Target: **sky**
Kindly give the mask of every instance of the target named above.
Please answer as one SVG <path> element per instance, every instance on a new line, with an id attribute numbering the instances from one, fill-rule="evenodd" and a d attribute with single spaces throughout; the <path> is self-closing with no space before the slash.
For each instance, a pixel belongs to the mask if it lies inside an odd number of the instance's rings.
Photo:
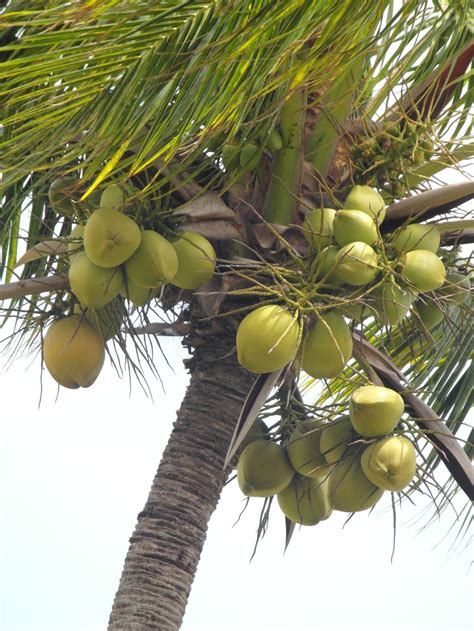
<path id="1" fill-rule="evenodd" d="M 186 356 L 178 339 L 164 339 L 162 343 L 174 373 L 159 359 L 160 372 L 168 387 L 165 394 L 159 382 L 150 377 L 155 400 L 146 397 L 136 382 L 132 388 L 107 365 L 92 388 L 58 391 L 51 377 L 44 371 L 41 393 L 39 357 L 17 359 L 9 370 L 0 367 L 0 630 L 4 631 L 104 631 L 137 514 L 142 508 L 188 380 L 180 361 Z M 371 513 L 360 513 L 345 525 L 347 515 L 335 512 L 326 522 L 296 531 L 287 553 L 283 554 L 284 520 L 275 506 L 268 532 L 250 563 L 262 499 L 253 498 L 238 524 L 234 525 L 245 503 L 235 481 L 228 485 L 214 514 L 184 620 L 182 631 L 401 631 L 470 631 L 472 627 L 472 572 L 470 568 L 472 549 L 466 544 L 452 549 L 453 535 L 441 541 L 453 522 L 454 512 L 448 511 L 427 529 L 418 518 L 423 502 L 415 508 L 406 503 L 398 513 L 395 554 L 392 562 L 393 525 L 389 497 Z"/>

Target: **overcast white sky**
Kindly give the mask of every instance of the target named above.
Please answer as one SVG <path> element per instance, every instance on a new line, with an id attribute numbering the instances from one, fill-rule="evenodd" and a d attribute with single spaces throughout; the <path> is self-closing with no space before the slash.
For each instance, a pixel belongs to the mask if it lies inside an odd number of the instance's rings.
<path id="1" fill-rule="evenodd" d="M 137 513 L 141 510 L 188 380 L 180 364 L 184 353 L 178 340 L 163 340 L 166 352 L 176 369 L 175 376 L 163 366 L 162 372 L 169 386 L 166 396 L 154 382 L 154 403 L 135 385 L 130 398 L 127 380 L 120 380 L 108 365 L 92 388 L 78 391 L 61 390 L 58 401 L 53 380 L 45 373 L 42 405 L 39 410 L 39 361 L 18 360 L 9 371 L 1 370 L 0 530 L 1 534 L 0 623 L 1 631 L 104 631 Z M 358 514 L 344 529 L 344 514 L 334 514 L 327 522 L 296 532 L 288 552 L 283 556 L 284 525 L 276 506 L 270 528 L 254 560 L 250 562 L 261 499 L 254 499 L 239 524 L 233 527 L 244 502 L 235 482 L 228 487 L 211 522 L 209 533 L 182 631 L 468 631 L 472 630 L 470 548 L 449 552 L 449 540 L 435 548 L 453 520 L 453 512 L 420 534 L 416 525 L 405 524 L 418 512 L 406 505 L 400 514 L 394 563 L 390 561 L 392 542 L 392 517 L 390 511 Z"/>

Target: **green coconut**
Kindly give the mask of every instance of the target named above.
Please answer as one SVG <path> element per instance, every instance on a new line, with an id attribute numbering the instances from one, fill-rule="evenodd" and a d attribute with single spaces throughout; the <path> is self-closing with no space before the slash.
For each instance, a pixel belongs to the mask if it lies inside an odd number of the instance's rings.
<path id="1" fill-rule="evenodd" d="M 69 282 L 72 291 L 82 305 L 92 308 L 97 308 L 102 307 L 107 304 L 116 297 L 122 288 L 123 282 L 123 276 L 120 268 L 105 268 L 95 265 L 87 256 L 85 252 L 80 252 L 72 260 L 69 270 Z"/>
<path id="2" fill-rule="evenodd" d="M 361 466 L 364 473 L 371 482 L 381 489 L 394 492 L 400 491 L 411 483 L 416 471 L 416 454 L 415 449 L 411 441 L 405 437 L 397 435 L 388 437 L 372 444 L 363 451 L 361 459 Z"/>
<path id="3" fill-rule="evenodd" d="M 244 495 L 252 497 L 266 497 L 280 493 L 289 485 L 295 473 L 288 460 L 285 449 L 276 443 L 268 440 L 255 440 L 245 447 L 239 458 L 237 466 L 237 478 L 240 489 Z"/>
<path id="4" fill-rule="evenodd" d="M 123 288 L 122 287 L 121 295 L 128 299 L 135 307 L 143 307 L 154 297 L 158 294 L 160 288 L 152 289 L 141 287 L 135 284 L 126 276 Z"/>
<path id="5" fill-rule="evenodd" d="M 307 477 L 316 478 L 321 477 L 328 473 L 329 468 L 320 448 L 320 441 L 323 428 L 322 422 L 316 421 L 300 421 L 296 426 L 291 435 L 287 448 L 287 452 L 288 458 L 293 468 L 300 474 Z"/>
<path id="6" fill-rule="evenodd" d="M 119 208 L 123 205 L 125 200 L 124 195 L 121 189 L 118 185 L 114 184 L 107 187 L 102 193 L 100 199 L 100 207 L 105 208 Z"/>
<path id="7" fill-rule="evenodd" d="M 140 245 L 131 257 L 126 261 L 125 266 L 127 276 L 130 281 L 140 287 L 149 288 L 158 288 L 164 283 L 172 280 L 178 271 L 178 257 L 174 247 L 163 236 L 156 232 L 151 230 L 146 230 L 141 233 L 142 237 Z"/>
<path id="8" fill-rule="evenodd" d="M 372 217 L 360 210 L 355 210 L 348 209 L 344 210 L 339 210 L 336 214 L 334 220 L 334 236 L 337 243 L 340 247 L 356 241 L 365 243 L 371 245 L 377 241 L 378 237 L 377 226 Z"/>
<path id="9" fill-rule="evenodd" d="M 97 378 L 102 368 L 105 357 L 105 349 L 104 342 L 100 333 L 88 320 L 78 315 L 75 315 L 53 322 L 49 327 L 43 339 L 43 359 L 48 370 L 54 379 L 62 386 L 73 389 L 91 386 Z"/>
<path id="10" fill-rule="evenodd" d="M 340 461 L 345 456 L 350 444 L 354 439 L 355 434 L 353 426 L 349 418 L 345 417 L 341 417 L 325 427 L 321 433 L 321 437 L 319 446 L 321 452 L 324 457 L 326 462 L 331 465 Z"/>
<path id="11" fill-rule="evenodd" d="M 432 330 L 445 319 L 445 313 L 437 303 L 430 299 L 424 298 L 424 301 L 418 299 L 415 303 L 414 308 L 424 326 L 428 330 Z"/>
<path id="12" fill-rule="evenodd" d="M 277 495 L 278 504 L 286 517 L 295 523 L 308 526 L 315 525 L 321 521 L 325 520 L 332 514 L 332 509 L 329 503 L 328 494 L 328 482 L 326 478 L 316 479 L 295 476 L 288 487 Z"/>
<path id="13" fill-rule="evenodd" d="M 261 152 L 260 148 L 258 144 L 254 142 L 249 142 L 244 144 L 240 152 L 239 157 L 239 162 L 240 166 L 248 171 L 253 170 L 257 165 L 260 159 Z"/>
<path id="14" fill-rule="evenodd" d="M 270 151 L 280 151 L 283 145 L 283 140 L 281 135 L 277 128 L 273 128 L 270 133 L 266 141 L 266 148 Z"/>
<path id="15" fill-rule="evenodd" d="M 342 315 L 333 311 L 321 317 L 309 328 L 303 343 L 302 368 L 311 376 L 315 378 L 331 378 L 339 375 L 352 355 L 353 345 L 351 332 Z"/>
<path id="16" fill-rule="evenodd" d="M 402 229 L 394 235 L 392 242 L 393 247 L 400 253 L 405 253 L 414 250 L 427 250 L 435 253 L 438 249 L 440 245 L 440 233 L 437 227 L 432 224 L 418 224 L 414 223 L 407 226 Z"/>
<path id="17" fill-rule="evenodd" d="M 373 300 L 369 298 L 370 299 L 364 299 L 364 301 L 355 301 L 345 304 L 339 308 L 342 314 L 347 317 L 356 322 L 361 322 L 374 314 Z"/>
<path id="18" fill-rule="evenodd" d="M 90 260 L 97 265 L 107 268 L 115 267 L 125 262 L 139 247 L 141 240 L 141 233 L 139 227 L 131 218 L 117 210 L 108 207 L 98 209 L 91 214 L 85 226 L 84 233 L 84 249 Z"/>
<path id="19" fill-rule="evenodd" d="M 182 232 L 180 238 L 172 244 L 178 257 L 178 270 L 172 281 L 173 284 L 183 289 L 195 289 L 212 278 L 215 269 L 216 261 L 216 253 L 211 243 L 203 236 L 193 232 Z"/>
<path id="20" fill-rule="evenodd" d="M 336 255 L 337 277 L 347 284 L 358 286 L 366 285 L 374 280 L 378 271 L 377 265 L 378 261 L 377 256 L 375 252 L 370 245 L 362 242 L 354 242 L 346 245 L 341 248 Z"/>
<path id="21" fill-rule="evenodd" d="M 333 235 L 333 224 L 336 211 L 331 208 L 316 208 L 307 214 L 302 226 L 304 236 L 313 247 L 319 250 L 330 245 Z"/>
<path id="22" fill-rule="evenodd" d="M 418 291 L 427 292 L 440 288 L 444 283 L 446 275 L 446 270 L 440 258 L 435 254 L 428 250 L 414 250 L 406 253 L 401 259 L 402 267 L 401 273 Z"/>
<path id="23" fill-rule="evenodd" d="M 329 502 L 333 509 L 346 512 L 356 512 L 366 510 L 372 507 L 379 501 L 383 494 L 383 490 L 376 486 L 367 478 L 362 469 L 359 455 L 355 454 L 347 456 L 336 465 L 329 475 L 328 488 L 328 492 Z"/>
<path id="24" fill-rule="evenodd" d="M 377 313 L 376 318 L 379 323 L 390 325 L 394 325 L 401 321 L 410 308 L 415 298 L 414 294 L 408 290 L 401 288 L 392 282 L 386 282 L 374 290 L 375 304 L 375 308 Z"/>
<path id="25" fill-rule="evenodd" d="M 351 398 L 349 408 L 351 421 L 354 428 L 361 436 L 372 437 L 382 436 L 392 431 L 399 421 L 404 411 L 404 402 L 401 396 L 394 390 L 380 386 L 368 385 L 359 388 L 354 391 Z"/>
<path id="26" fill-rule="evenodd" d="M 471 283 L 469 277 L 458 272 L 449 272 L 446 276 L 443 286 L 439 289 L 437 293 L 450 303 L 453 304 L 463 304 L 471 289 Z"/>
<path id="27" fill-rule="evenodd" d="M 55 179 L 51 184 L 48 191 L 48 199 L 55 210 L 60 212 L 67 216 L 74 213 L 74 208 L 73 201 L 77 196 L 76 192 L 80 183 L 77 178 L 70 176 L 66 176 Z"/>
<path id="28" fill-rule="evenodd" d="M 338 276 L 337 271 L 338 264 L 336 261 L 338 251 L 339 253 L 339 249 L 336 245 L 331 245 L 320 251 L 316 257 L 314 263 L 314 268 L 316 272 L 316 276 L 317 280 L 324 280 L 324 282 L 334 287 L 340 286 L 343 282 Z"/>
<path id="29" fill-rule="evenodd" d="M 77 253 L 83 250 L 83 243 L 84 225 L 78 223 L 72 230 L 68 238 L 67 250 L 69 259 L 71 261 Z"/>
<path id="30" fill-rule="evenodd" d="M 361 185 L 355 185 L 347 197 L 344 203 L 344 209 L 354 209 L 362 211 L 370 216 L 380 225 L 384 220 L 386 212 L 384 200 L 380 194 L 369 186 Z"/>
<path id="31" fill-rule="evenodd" d="M 239 325 L 236 336 L 236 343 L 238 360 L 243 367 L 254 373 L 263 373 L 272 372 L 284 367 L 293 360 L 298 348 L 300 337 L 300 326 L 297 318 L 284 308 L 276 305 L 261 306 L 248 314 Z"/>

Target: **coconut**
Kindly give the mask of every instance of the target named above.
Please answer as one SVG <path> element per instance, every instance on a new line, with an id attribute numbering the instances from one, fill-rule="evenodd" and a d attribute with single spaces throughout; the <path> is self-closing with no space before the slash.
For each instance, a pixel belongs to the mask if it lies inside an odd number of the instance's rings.
<path id="1" fill-rule="evenodd" d="M 69 259 L 71 261 L 77 253 L 83 250 L 83 243 L 84 225 L 78 223 L 72 230 L 68 238 L 67 250 Z"/>
<path id="2" fill-rule="evenodd" d="M 291 467 L 284 448 L 274 442 L 267 440 L 255 440 L 245 447 L 239 458 L 237 466 L 237 478 L 240 489 L 244 495 L 252 497 L 265 497 L 280 493 L 289 485 L 295 472 Z"/>
<path id="3" fill-rule="evenodd" d="M 341 285 L 343 281 L 337 276 L 337 266 L 336 259 L 339 249 L 337 246 L 331 245 L 320 251 L 316 257 L 314 263 L 314 268 L 316 272 L 316 278 L 320 280 L 324 279 L 324 282 L 335 287 Z"/>
<path id="4" fill-rule="evenodd" d="M 354 428 L 361 436 L 372 437 L 382 436 L 390 432 L 394 429 L 401 417 L 404 411 L 404 402 L 401 396 L 394 390 L 380 386 L 368 385 L 356 389 L 352 395 L 349 407 L 351 421 Z"/>
<path id="5" fill-rule="evenodd" d="M 374 315 L 374 309 L 371 304 L 373 301 L 369 299 L 364 299 L 364 301 L 354 301 L 343 305 L 340 308 L 341 313 L 345 316 L 357 322 L 361 322 L 365 319 L 373 315 Z"/>
<path id="6" fill-rule="evenodd" d="M 428 250 L 414 250 L 406 253 L 401 259 L 402 267 L 402 275 L 419 291 L 425 292 L 440 288 L 444 283 L 446 275 L 446 270 L 440 258 L 435 254 Z"/>
<path id="7" fill-rule="evenodd" d="M 272 372 L 285 366 L 292 361 L 298 348 L 300 337 L 300 326 L 297 318 L 284 308 L 276 305 L 261 306 L 251 312 L 243 319 L 238 328 L 236 338 L 237 355 L 239 363 L 248 370 L 255 373 L 263 373 Z"/>
<path id="8" fill-rule="evenodd" d="M 425 299 L 425 303 L 418 299 L 414 306 L 415 310 L 424 326 L 428 330 L 434 329 L 438 324 L 444 320 L 445 314 L 441 308 L 437 303 L 430 299 Z"/>
<path id="9" fill-rule="evenodd" d="M 100 206 L 103 208 L 114 208 L 121 207 L 124 203 L 124 195 L 121 189 L 118 185 L 114 184 L 107 187 L 103 192 L 100 198 Z"/>
<path id="10" fill-rule="evenodd" d="M 183 289 L 195 289 L 212 278 L 215 269 L 216 261 L 216 253 L 211 243 L 203 236 L 193 232 L 182 232 L 180 238 L 172 244 L 178 257 L 178 270 L 171 283 Z"/>
<path id="11" fill-rule="evenodd" d="M 449 272 L 446 276 L 444 284 L 438 291 L 437 293 L 450 303 L 455 304 L 463 304 L 471 288 L 471 283 L 469 277 L 458 272 Z"/>
<path id="12" fill-rule="evenodd" d="M 126 261 L 125 266 L 127 276 L 131 282 L 141 287 L 148 288 L 157 288 L 165 282 L 171 281 L 175 276 L 178 270 L 178 257 L 174 248 L 163 236 L 152 230 L 146 230 L 142 232 L 142 239 L 139 247 L 130 258 Z"/>
<path id="13" fill-rule="evenodd" d="M 371 482 L 381 489 L 396 492 L 401 490 L 411 482 L 416 472 L 416 456 L 415 449 L 411 441 L 405 437 L 397 435 L 388 437 L 372 444 L 363 451 L 361 459 L 361 466 L 364 473 Z"/>
<path id="14" fill-rule="evenodd" d="M 305 237 L 312 246 L 319 250 L 328 246 L 329 246 L 333 235 L 333 224 L 336 211 L 331 208 L 316 208 L 307 215 L 303 223 L 303 232 Z"/>
<path id="15" fill-rule="evenodd" d="M 388 282 L 376 288 L 374 292 L 375 302 L 375 307 L 377 314 L 376 318 L 379 323 L 394 325 L 398 323 L 406 314 L 410 308 L 415 296 L 411 291 L 402 289 L 392 282 Z"/>
<path id="16" fill-rule="evenodd" d="M 323 426 L 320 421 L 300 421 L 293 431 L 287 446 L 287 452 L 289 460 L 293 468 L 301 475 L 314 478 L 325 476 L 330 468 L 327 463 L 320 449 L 320 442 Z"/>
<path id="17" fill-rule="evenodd" d="M 74 315 L 54 322 L 50 325 L 43 339 L 43 359 L 48 370 L 54 379 L 62 386 L 73 389 L 91 386 L 99 375 L 105 359 L 105 349 L 102 337 L 98 330 L 86 319 L 78 315 Z"/>
<path id="18" fill-rule="evenodd" d="M 344 203 L 344 209 L 354 209 L 362 211 L 370 216 L 380 225 L 384 220 L 386 212 L 384 200 L 380 194 L 369 186 L 359 185 L 355 185 L 347 197 Z"/>
<path id="19" fill-rule="evenodd" d="M 59 211 L 65 215 L 71 215 L 74 211 L 74 206 L 72 202 L 75 196 L 75 193 L 79 185 L 79 181 L 74 177 L 66 176 L 55 179 L 51 184 L 48 191 L 48 199 L 55 210 Z"/>
<path id="20" fill-rule="evenodd" d="M 345 456 L 350 444 L 354 439 L 354 430 L 350 419 L 346 417 L 341 417 L 323 429 L 321 435 L 319 447 L 322 454 L 328 464 L 333 464 L 341 460 Z"/>
<path id="21" fill-rule="evenodd" d="M 346 512 L 356 512 L 365 510 L 374 506 L 383 495 L 383 490 L 372 483 L 365 475 L 362 469 L 360 461 L 360 456 L 356 454 L 351 454 L 336 465 L 329 475 L 328 488 L 328 492 L 329 502 L 333 509 Z"/>
<path id="22" fill-rule="evenodd" d="M 366 285 L 374 280 L 378 272 L 377 265 L 377 255 L 370 245 L 357 241 L 343 246 L 336 255 L 337 277 L 346 283 L 356 286 Z"/>
<path id="23" fill-rule="evenodd" d="M 334 220 L 334 234 L 336 242 L 340 247 L 356 241 L 366 243 L 371 245 L 377 241 L 378 237 L 377 227 L 372 217 L 360 210 L 339 210 L 336 214 Z"/>
<path id="24" fill-rule="evenodd" d="M 334 311 L 332 311 L 321 317 L 311 326 L 307 333 L 303 344 L 302 367 L 309 375 L 315 378 L 330 378 L 338 376 L 352 355 L 353 345 L 351 332 L 342 315 Z"/>
<path id="25" fill-rule="evenodd" d="M 295 476 L 286 489 L 277 495 L 278 503 L 282 511 L 288 519 L 298 524 L 310 526 L 318 523 L 326 519 L 331 515 L 332 511 L 328 498 L 328 481 L 324 478 L 318 479 L 304 478 L 299 476 Z"/>
<path id="26" fill-rule="evenodd" d="M 154 297 L 158 294 L 160 288 L 152 289 L 141 287 L 135 284 L 126 276 L 124 286 L 121 291 L 121 295 L 128 299 L 135 307 L 143 307 Z"/>
<path id="27" fill-rule="evenodd" d="M 87 256 L 85 252 L 80 252 L 72 260 L 69 271 L 69 282 L 72 291 L 83 306 L 94 308 L 102 307 L 115 298 L 122 288 L 123 282 L 123 276 L 119 267 L 113 268 L 105 268 L 95 265 Z"/>
<path id="28" fill-rule="evenodd" d="M 141 240 L 141 233 L 139 227 L 131 218 L 117 210 L 108 207 L 98 209 L 92 213 L 87 222 L 84 231 L 84 249 L 90 260 L 97 265 L 107 268 L 115 267 L 125 262 L 139 247 Z"/>
<path id="29" fill-rule="evenodd" d="M 392 242 L 393 247 L 400 253 L 405 253 L 414 250 L 427 250 L 435 253 L 438 249 L 440 245 L 440 234 L 438 228 L 432 224 L 418 224 L 414 223 L 407 226 L 402 229 L 394 235 Z"/>

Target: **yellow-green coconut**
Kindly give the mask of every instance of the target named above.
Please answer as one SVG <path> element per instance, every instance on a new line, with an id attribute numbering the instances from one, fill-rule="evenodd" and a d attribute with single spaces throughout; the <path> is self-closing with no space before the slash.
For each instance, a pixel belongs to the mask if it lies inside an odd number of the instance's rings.
<path id="1" fill-rule="evenodd" d="M 268 305 L 257 308 L 248 314 L 239 325 L 236 336 L 236 343 L 238 360 L 242 366 L 251 372 L 258 373 L 272 372 L 284 367 L 293 360 L 298 348 L 300 336 L 299 320 L 283 307 L 275 305 Z"/>
<path id="2" fill-rule="evenodd" d="M 88 307 L 95 308 L 103 307 L 116 297 L 122 288 L 123 284 L 123 275 L 120 267 L 112 268 L 105 268 L 95 265 L 88 257 L 85 252 L 80 252 L 72 260 L 69 270 L 69 281 L 71 289 L 81 304 Z"/>
<path id="3" fill-rule="evenodd" d="M 358 454 L 353 454 L 346 457 L 334 467 L 329 475 L 328 494 L 330 504 L 333 509 L 345 512 L 356 512 L 366 510 L 372 507 L 379 501 L 383 494 L 383 490 L 372 483 L 363 472 Z"/>
<path id="4" fill-rule="evenodd" d="M 336 211 L 331 208 L 316 208 L 307 214 L 302 226 L 305 237 L 312 246 L 318 250 L 320 250 L 330 245 L 333 235 L 333 224 Z"/>
<path id="5" fill-rule="evenodd" d="M 356 241 L 343 246 L 337 253 L 335 262 L 337 266 L 337 277 L 345 283 L 356 286 L 366 285 L 374 280 L 378 271 L 377 265 L 378 261 L 376 253 L 371 246 L 365 243 Z"/>
<path id="6" fill-rule="evenodd" d="M 117 210 L 108 207 L 100 208 L 92 213 L 85 226 L 83 238 L 85 251 L 90 260 L 98 266 L 108 268 L 115 267 L 125 262 L 139 247 L 141 240 L 141 233 L 139 227 L 131 218 Z"/>
<path id="7" fill-rule="evenodd" d="M 355 433 L 350 419 L 346 417 L 341 417 L 325 427 L 321 433 L 321 437 L 319 447 L 322 454 L 328 464 L 333 464 L 341 460 L 346 454 L 349 448 L 350 443 L 355 439 Z"/>
<path id="8" fill-rule="evenodd" d="M 361 461 L 361 466 L 364 473 L 371 482 L 381 489 L 396 492 L 401 490 L 411 483 L 416 471 L 416 453 L 412 442 L 404 436 L 397 435 L 388 437 L 369 445 L 362 454 Z"/>
<path id="9" fill-rule="evenodd" d="M 377 321 L 384 324 L 394 325 L 401 321 L 410 308 L 412 303 L 415 298 L 415 294 L 407 289 L 403 289 L 392 282 L 385 282 L 374 290 L 376 317 Z"/>
<path id="10" fill-rule="evenodd" d="M 126 261 L 125 266 L 127 276 L 130 281 L 139 287 L 148 288 L 158 288 L 164 283 L 171 281 L 176 275 L 178 271 L 178 257 L 174 248 L 163 236 L 156 232 L 151 230 L 144 230 L 142 234 L 141 242 L 139 246 L 132 256 Z"/>
<path id="11" fill-rule="evenodd" d="M 48 192 L 48 198 L 54 209 L 66 215 L 67 216 L 73 214 L 74 210 L 73 199 L 79 196 L 76 192 L 80 184 L 77 178 L 70 176 L 65 176 L 55 179 L 50 186 Z"/>
<path id="12" fill-rule="evenodd" d="M 437 293 L 450 303 L 453 304 L 463 304 L 471 288 L 471 283 L 469 277 L 458 272 L 449 272 L 446 276 L 443 286 L 439 289 Z"/>
<path id="13" fill-rule="evenodd" d="M 445 313 L 441 307 L 434 301 L 425 297 L 423 300 L 420 299 L 415 302 L 414 309 L 425 328 L 429 331 L 433 329 L 445 319 Z"/>
<path id="14" fill-rule="evenodd" d="M 43 339 L 43 359 L 48 370 L 54 379 L 62 386 L 73 389 L 91 386 L 97 378 L 102 368 L 105 357 L 105 349 L 104 342 L 100 333 L 88 320 L 78 315 L 74 315 L 54 322 L 50 325 Z"/>
<path id="15" fill-rule="evenodd" d="M 337 243 L 341 247 L 349 243 L 358 242 L 362 242 L 371 245 L 377 241 L 378 237 L 377 227 L 375 222 L 372 217 L 362 211 L 346 209 L 337 211 L 334 220 L 333 226 L 335 239 Z"/>
<path id="16" fill-rule="evenodd" d="M 280 508 L 287 518 L 298 524 L 309 526 L 318 524 L 319 522 L 327 519 L 332 514 L 332 509 L 329 503 L 328 494 L 328 483 L 327 478 L 315 479 L 295 476 L 287 488 L 278 494 L 277 498 Z"/>
<path id="17" fill-rule="evenodd" d="M 244 495 L 252 497 L 266 497 L 280 493 L 289 485 L 295 473 L 288 460 L 285 449 L 273 441 L 265 440 L 255 440 L 245 447 L 239 458 L 237 466 L 237 478 L 240 489 Z"/>
<path id="18" fill-rule="evenodd" d="M 216 261 L 216 253 L 211 243 L 202 235 L 192 232 L 182 232 L 180 238 L 172 244 L 177 255 L 178 261 L 178 270 L 172 281 L 173 284 L 183 289 L 195 289 L 212 278 L 215 269 Z"/>
<path id="19" fill-rule="evenodd" d="M 353 345 L 351 332 L 342 315 L 333 311 L 317 318 L 316 322 L 309 328 L 303 342 L 302 367 L 309 375 L 315 378 L 330 378 L 338 376 L 352 355 Z"/>
<path id="20" fill-rule="evenodd" d="M 124 195 L 121 188 L 117 184 L 112 184 L 105 189 L 102 193 L 100 199 L 100 206 L 103 208 L 120 208 L 124 203 Z"/>
<path id="21" fill-rule="evenodd" d="M 368 385 L 356 389 L 352 394 L 349 406 L 350 418 L 354 428 L 360 435 L 367 437 L 376 437 L 386 435 L 394 429 L 401 417 L 404 411 L 404 402 L 401 396 L 394 390 L 382 386 Z"/>
<path id="22" fill-rule="evenodd" d="M 337 272 L 338 263 L 337 260 L 337 255 L 339 251 L 338 247 L 334 245 L 330 245 L 319 252 L 314 261 L 313 267 L 315 271 L 316 278 L 323 281 L 326 284 L 336 287 L 340 286 L 344 281 L 338 277 Z"/>
<path id="23" fill-rule="evenodd" d="M 355 185 L 347 197 L 344 203 L 344 208 L 359 210 L 366 213 L 380 225 L 384 220 L 386 212 L 385 203 L 381 195 L 376 191 L 370 187 L 365 185 Z"/>
<path id="24" fill-rule="evenodd" d="M 307 477 L 316 478 L 324 476 L 330 468 L 321 452 L 320 443 L 323 427 L 322 423 L 316 420 L 309 421 L 300 421 L 296 426 L 292 433 L 287 446 L 287 450 L 288 458 L 293 468 L 300 474 Z"/>
<path id="25" fill-rule="evenodd" d="M 440 245 L 440 233 L 437 227 L 432 224 L 418 224 L 414 223 L 403 228 L 393 236 L 392 244 L 398 253 L 405 253 L 414 250 L 429 250 L 435 254 Z"/>
<path id="26" fill-rule="evenodd" d="M 413 285 L 416 290 L 423 292 L 428 292 L 439 288 L 443 285 L 446 275 L 446 270 L 441 260 L 437 255 L 430 251 L 420 249 L 407 252 L 401 259 L 402 267 L 402 275 Z"/>

